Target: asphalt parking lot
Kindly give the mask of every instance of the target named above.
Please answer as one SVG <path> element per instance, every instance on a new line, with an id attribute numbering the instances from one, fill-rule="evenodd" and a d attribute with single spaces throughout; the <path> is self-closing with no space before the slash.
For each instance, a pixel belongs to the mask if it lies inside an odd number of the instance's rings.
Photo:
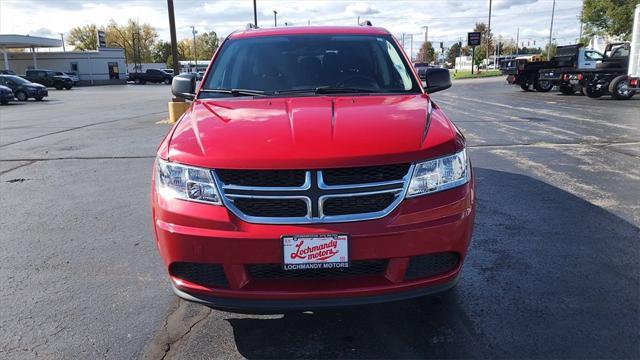
<path id="1" fill-rule="evenodd" d="M 546 93 L 526 93 L 505 84 L 503 78 L 456 81 L 451 89 L 433 95 L 437 102 L 466 135 L 477 178 L 478 209 L 475 232 L 461 280 L 456 289 L 444 295 L 395 303 L 342 309 L 267 315 L 248 315 L 220 312 L 174 298 L 153 241 L 149 205 L 149 184 L 155 148 L 170 127 L 159 121 L 165 118 L 170 87 L 162 85 L 93 87 L 51 92 L 48 101 L 11 104 L 0 108 L 0 293 L 0 358 L 172 358 L 613 358 L 640 358 L 640 107 L 640 95 L 628 102 Z"/>

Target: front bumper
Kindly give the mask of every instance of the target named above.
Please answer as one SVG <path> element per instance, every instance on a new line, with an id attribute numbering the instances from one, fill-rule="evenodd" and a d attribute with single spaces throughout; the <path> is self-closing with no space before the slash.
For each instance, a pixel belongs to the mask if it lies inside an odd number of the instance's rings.
<path id="1" fill-rule="evenodd" d="M 153 220 L 158 249 L 167 268 L 176 294 L 188 300 L 203 303 L 213 307 L 229 309 L 255 309 L 270 310 L 286 308 L 310 308 L 390 301 L 425 295 L 445 290 L 455 285 L 471 238 L 475 213 L 475 198 L 473 180 L 462 186 L 434 194 L 405 200 L 391 213 L 382 219 L 345 223 L 286 225 L 254 224 L 240 220 L 224 207 L 162 198 L 152 189 Z M 258 264 L 282 264 L 281 235 L 326 234 L 344 233 L 350 235 L 350 261 L 386 260 L 384 271 L 373 275 L 314 278 L 285 278 L 265 279 L 252 277 L 249 267 Z M 220 266 L 226 279 L 224 286 L 209 286 L 188 281 L 172 272 L 172 263 L 216 264 Z M 456 253 L 458 262 L 446 271 L 427 277 L 405 278 L 411 259 L 417 256 L 440 253 Z"/>

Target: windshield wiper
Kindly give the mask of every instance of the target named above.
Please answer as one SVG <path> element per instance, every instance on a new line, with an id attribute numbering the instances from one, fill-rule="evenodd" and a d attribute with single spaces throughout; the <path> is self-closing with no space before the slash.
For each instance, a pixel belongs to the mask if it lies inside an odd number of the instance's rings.
<path id="1" fill-rule="evenodd" d="M 259 90 L 241 89 L 237 89 L 202 89 L 199 91 L 206 93 L 214 93 L 229 94 L 235 96 L 264 96 L 266 92 Z"/>
<path id="2" fill-rule="evenodd" d="M 346 93 L 376 93 L 381 91 L 372 89 L 360 88 L 336 87 L 325 86 L 321 87 L 301 89 L 278 90 L 274 92 L 275 95 L 284 94 L 309 93 L 320 94 Z"/>

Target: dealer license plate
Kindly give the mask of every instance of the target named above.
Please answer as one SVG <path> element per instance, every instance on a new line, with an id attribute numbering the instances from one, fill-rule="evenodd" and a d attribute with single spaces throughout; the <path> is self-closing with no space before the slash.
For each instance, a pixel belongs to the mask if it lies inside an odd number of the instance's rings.
<path id="1" fill-rule="evenodd" d="M 283 270 L 323 269 L 330 268 L 347 268 L 349 265 L 348 243 L 349 239 L 348 235 L 342 234 L 324 234 L 320 235 L 282 236 L 283 252 Z"/>

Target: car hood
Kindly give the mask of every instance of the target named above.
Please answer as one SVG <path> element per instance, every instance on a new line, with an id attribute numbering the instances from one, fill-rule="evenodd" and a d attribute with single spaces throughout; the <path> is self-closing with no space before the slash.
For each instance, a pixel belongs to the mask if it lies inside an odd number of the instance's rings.
<path id="1" fill-rule="evenodd" d="M 38 83 L 35 83 L 31 82 L 33 83 L 23 84 L 21 86 L 29 88 L 45 88 L 46 90 L 46 86 L 43 85 Z"/>
<path id="2" fill-rule="evenodd" d="M 159 151 L 159 156 L 181 163 L 211 168 L 254 169 L 319 168 L 384 164 L 420 160 L 439 156 L 456 151 L 463 146 L 463 138 L 436 105 L 433 110 L 428 131 L 426 131 L 429 98 L 425 95 L 407 95 L 377 96 L 328 96 L 277 98 L 235 98 L 196 100 L 174 128 L 172 136 Z"/>

